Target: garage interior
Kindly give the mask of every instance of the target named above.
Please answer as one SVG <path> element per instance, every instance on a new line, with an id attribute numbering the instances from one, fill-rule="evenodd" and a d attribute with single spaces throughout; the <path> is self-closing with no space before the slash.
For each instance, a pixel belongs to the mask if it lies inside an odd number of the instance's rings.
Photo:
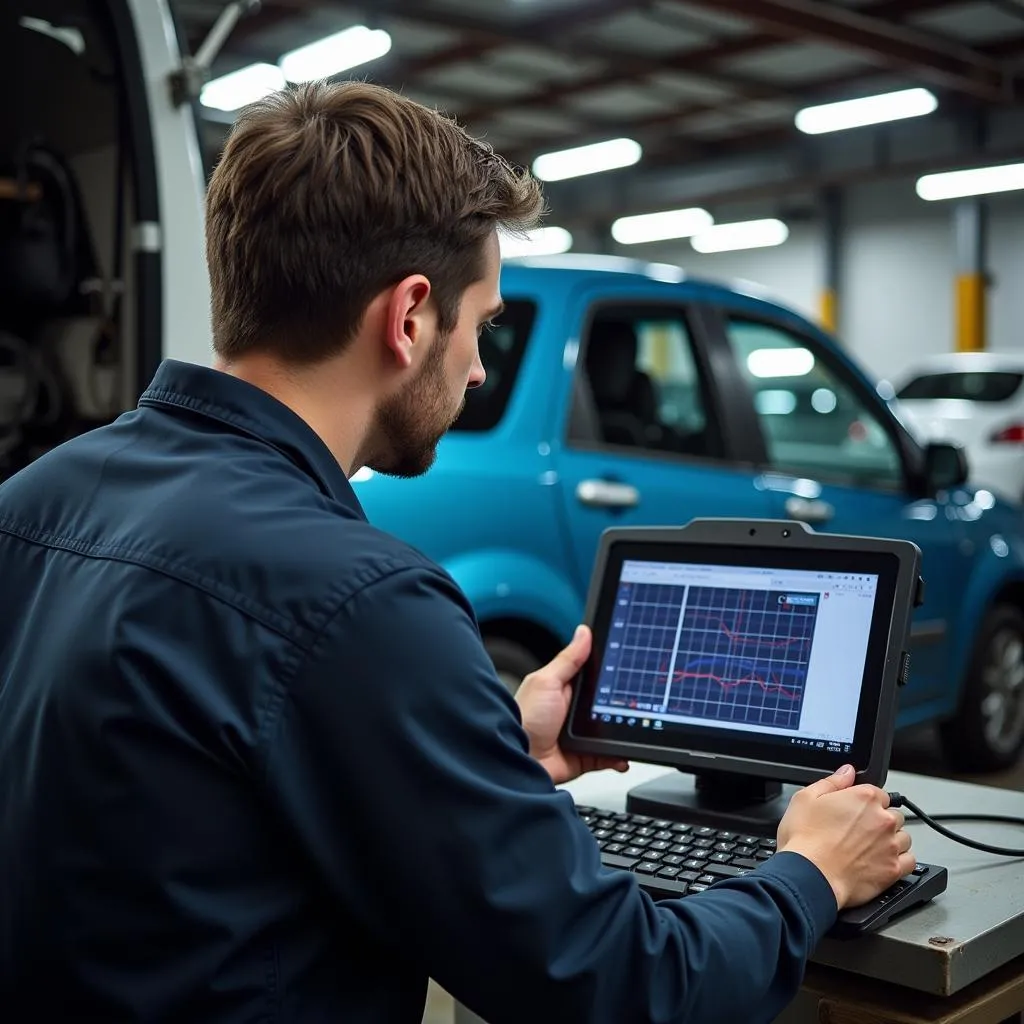
<path id="1" fill-rule="evenodd" d="M 388 32 L 391 50 L 351 73 L 385 84 L 458 119 L 514 161 L 529 166 L 539 155 L 621 138 L 633 140 L 643 153 L 632 165 L 547 183 L 548 233 L 535 251 L 603 253 L 677 265 L 694 275 L 748 281 L 767 289 L 837 334 L 843 344 L 886 387 L 932 356 L 982 350 L 1024 359 L 1024 192 L 1015 191 L 943 202 L 926 201 L 914 189 L 919 178 L 939 170 L 1024 161 L 1024 4 L 1013 0 L 965 3 L 948 0 L 843 0 L 837 3 L 752 0 L 698 3 L 667 0 L 508 0 L 385 0 L 363 5 L 269 0 L 237 26 L 212 73 L 216 76 L 259 61 L 274 63 L 281 53 L 356 24 Z M 684 238 L 632 242 L 619 220 L 658 211 L 707 210 L 718 224 L 781 221 L 785 240 L 720 252 L 699 252 Z M 937 109 L 925 116 L 812 135 L 797 128 L 798 112 L 842 100 L 924 88 L 937 98 Z M 892 767 L 927 774 L 948 774 L 929 727 L 906 731 L 898 740 Z M 178 9 L 191 41 L 200 42 L 221 7 L 214 3 L 179 0 Z M 205 108 L 203 127 L 207 151 L 216 154 L 231 115 Z M 961 776 L 1012 789 L 1024 789 L 1024 765 L 1001 772 Z M 448 1018 L 444 999 L 435 992 L 437 1022 Z"/>
<path id="2" fill-rule="evenodd" d="M 527 237 L 501 240 L 508 259 L 610 257 L 671 269 L 779 302 L 835 338 L 839 350 L 863 371 L 915 436 L 963 444 L 972 486 L 989 501 L 1016 507 L 1024 529 L 1024 0 L 289 0 L 261 0 L 232 23 L 194 103 L 205 173 L 211 173 L 241 105 L 280 81 L 282 57 L 348 32 L 351 61 L 329 77 L 377 82 L 451 116 L 510 160 L 542 177 L 548 206 L 544 226 Z M 933 722 L 898 734 L 892 770 L 1024 792 L 1024 634 L 1011 633 L 978 674 L 995 673 L 1020 737 L 1016 762 L 991 771 L 957 770 L 946 761 Z M 221 0 L 169 0 L 184 52 L 198 52 L 231 5 Z M 93 82 L 96 123 L 64 114 L 69 132 L 84 134 L 83 150 L 109 144 L 115 118 L 110 98 Z M 134 399 L 139 368 L 100 381 L 110 393 L 74 427 L 85 430 Z M 432 985 L 424 1024 L 476 1021 Z M 85 157 L 75 164 L 83 179 L 104 182 L 116 172 L 111 160 Z M 102 251 L 116 252 L 113 208 L 103 208 Z M 15 107 L 0 116 L 8 133 L 19 131 Z M 790 401 L 786 387 L 766 392 L 765 403 Z M 1010 590 L 1024 610 L 1024 581 Z M 985 1021 L 1024 1020 L 1008 1014 Z"/>
<path id="3" fill-rule="evenodd" d="M 340 75 L 380 82 L 455 118 L 514 162 L 528 166 L 540 155 L 617 139 L 633 140 L 641 154 L 626 166 L 544 183 L 550 214 L 529 253 L 601 253 L 680 266 L 697 277 L 752 282 L 825 326 L 885 389 L 923 362 L 946 353 L 982 351 L 1024 359 L 1024 194 L 1017 189 L 947 201 L 922 200 L 915 187 L 923 176 L 950 168 L 1011 164 L 1024 160 L 1024 5 L 1016 0 L 845 0 L 841 3 L 759 0 L 697 3 L 668 0 L 488 0 L 375 0 L 373 4 L 316 3 L 311 0 L 267 0 L 234 27 L 210 74 L 215 79 L 356 26 L 387 32 L 387 52 Z M 782 223 L 775 236 L 720 251 L 698 252 L 687 238 L 645 238 L 617 220 L 668 210 L 708 212 L 717 224 Z M 926 89 L 937 101 L 931 113 L 844 130 L 801 131 L 799 112 L 845 100 Z M 931 774 L 945 771 L 929 728 L 901 736 L 893 766 Z M 174 4 L 190 47 L 199 47 L 225 5 L 205 0 L 179 0 Z M 200 104 L 205 152 L 213 164 L 234 114 Z M 986 775 L 986 783 L 1024 789 L 1024 767 Z"/>

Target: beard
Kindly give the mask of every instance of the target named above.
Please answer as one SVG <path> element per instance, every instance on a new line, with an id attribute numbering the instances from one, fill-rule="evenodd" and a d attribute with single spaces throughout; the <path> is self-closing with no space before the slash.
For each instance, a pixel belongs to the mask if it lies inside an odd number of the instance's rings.
<path id="1" fill-rule="evenodd" d="M 416 377 L 406 383 L 399 392 L 384 400 L 378 408 L 375 419 L 375 430 L 382 453 L 368 464 L 370 468 L 382 474 L 405 478 L 417 477 L 427 472 L 435 461 L 437 444 L 458 418 L 465 404 L 465 395 L 457 402 L 450 392 L 445 367 L 450 335 L 444 335 L 437 338 Z"/>

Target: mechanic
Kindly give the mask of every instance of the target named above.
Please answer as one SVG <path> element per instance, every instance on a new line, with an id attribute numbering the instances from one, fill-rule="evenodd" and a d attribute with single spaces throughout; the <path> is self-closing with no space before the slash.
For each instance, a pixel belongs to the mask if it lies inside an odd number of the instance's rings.
<path id="1" fill-rule="evenodd" d="M 854 784 L 850 768 L 794 796 L 778 834 L 778 854 L 757 871 L 680 901 L 652 902 L 630 874 L 602 869 L 596 844 L 558 784 L 589 770 L 628 766 L 568 757 L 557 745 L 573 678 L 590 650 L 587 628 L 512 697 L 496 676 L 463 593 L 438 565 L 367 523 L 348 478 L 361 467 L 412 478 L 427 471 L 469 388 L 484 382 L 477 337 L 501 308 L 498 230 L 528 230 L 544 205 L 538 183 L 441 115 L 370 83 L 309 84 L 270 96 L 240 114 L 207 191 L 207 247 L 216 363 L 210 368 L 165 361 L 134 411 L 41 457 L 0 487 L 0 991 L 5 1021 L 420 1022 L 429 976 L 490 1022 L 748 1022 L 772 1020 L 797 993 L 809 954 L 843 906 L 868 900 L 914 868 L 909 836 L 883 790 Z"/>

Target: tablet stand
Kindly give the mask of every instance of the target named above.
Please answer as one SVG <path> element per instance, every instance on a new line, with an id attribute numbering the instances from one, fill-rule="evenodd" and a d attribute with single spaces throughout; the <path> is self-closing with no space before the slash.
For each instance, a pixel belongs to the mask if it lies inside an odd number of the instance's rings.
<path id="1" fill-rule="evenodd" d="M 773 835 L 792 795 L 800 788 L 757 777 L 711 770 L 689 775 L 680 769 L 678 773 L 665 775 L 634 787 L 627 794 L 626 811 L 667 820 L 685 821 L 731 831 Z"/>

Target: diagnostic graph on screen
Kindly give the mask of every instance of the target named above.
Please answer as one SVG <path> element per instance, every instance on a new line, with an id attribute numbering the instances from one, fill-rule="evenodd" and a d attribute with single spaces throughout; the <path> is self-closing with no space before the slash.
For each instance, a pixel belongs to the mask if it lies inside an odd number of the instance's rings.
<path id="1" fill-rule="evenodd" d="M 640 711 L 795 730 L 799 728 L 820 594 L 801 592 L 638 583 L 622 584 L 612 633 L 618 645 L 614 668 L 603 690 L 607 703 Z"/>

